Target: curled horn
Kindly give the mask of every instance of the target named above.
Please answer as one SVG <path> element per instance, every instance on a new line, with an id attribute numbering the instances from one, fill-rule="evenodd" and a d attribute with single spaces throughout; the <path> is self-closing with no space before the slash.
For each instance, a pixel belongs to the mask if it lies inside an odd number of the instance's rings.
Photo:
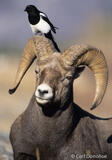
<path id="1" fill-rule="evenodd" d="M 14 86 L 12 89 L 9 89 L 9 93 L 12 94 L 15 92 L 19 85 L 22 79 L 29 68 L 36 58 L 38 59 L 38 61 L 44 60 L 47 57 L 51 54 L 53 53 L 53 47 L 50 41 L 47 39 L 43 37 L 37 36 L 35 36 L 31 38 L 28 42 L 24 50 L 23 55 L 20 62 L 17 72 L 15 81 Z"/>
<path id="2" fill-rule="evenodd" d="M 82 65 L 88 66 L 93 72 L 95 77 L 96 83 L 96 90 L 95 95 L 91 108 L 91 110 L 97 107 L 101 102 L 105 93 L 106 87 L 107 87 L 108 79 L 108 70 L 105 58 L 101 50 L 95 48 L 87 45 L 74 45 L 68 49 L 62 54 L 62 58 L 65 65 L 66 66 L 72 66 L 76 67 Z"/>

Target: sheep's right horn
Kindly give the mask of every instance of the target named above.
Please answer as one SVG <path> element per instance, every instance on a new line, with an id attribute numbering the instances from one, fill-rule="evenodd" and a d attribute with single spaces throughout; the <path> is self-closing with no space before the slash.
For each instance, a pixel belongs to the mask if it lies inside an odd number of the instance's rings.
<path id="1" fill-rule="evenodd" d="M 22 58 L 20 63 L 18 69 L 15 82 L 14 85 L 15 86 L 11 89 L 9 89 L 9 93 L 12 94 L 15 92 L 19 85 L 22 79 L 26 72 L 34 61 L 36 57 L 39 61 L 42 60 L 47 56 L 48 58 L 49 54 L 52 54 L 53 52 L 53 47 L 50 41 L 47 39 L 43 37 L 37 36 L 35 36 L 31 38 L 28 42 L 24 50 Z"/>

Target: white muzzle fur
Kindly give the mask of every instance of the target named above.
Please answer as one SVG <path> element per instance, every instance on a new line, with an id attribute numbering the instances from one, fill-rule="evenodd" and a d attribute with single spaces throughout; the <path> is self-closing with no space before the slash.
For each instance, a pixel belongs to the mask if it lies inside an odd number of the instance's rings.
<path id="1" fill-rule="evenodd" d="M 53 93 L 52 88 L 48 85 L 44 83 L 42 84 L 40 84 L 37 88 L 35 92 L 36 99 L 38 103 L 43 104 L 49 103 L 53 97 Z"/>

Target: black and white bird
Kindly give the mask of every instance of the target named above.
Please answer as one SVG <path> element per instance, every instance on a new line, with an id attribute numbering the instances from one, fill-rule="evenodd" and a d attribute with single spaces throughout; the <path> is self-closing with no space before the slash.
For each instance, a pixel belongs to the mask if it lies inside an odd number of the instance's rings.
<path id="1" fill-rule="evenodd" d="M 32 31 L 35 35 L 38 34 L 42 34 L 47 38 L 51 40 L 55 48 L 59 53 L 60 51 L 60 50 L 54 39 L 53 34 L 52 36 L 52 32 L 56 33 L 56 31 L 57 27 L 56 27 L 51 23 L 46 14 L 37 9 L 34 5 L 30 5 L 26 6 L 26 7 L 24 11 L 26 11 L 28 14 L 28 18 Z"/>

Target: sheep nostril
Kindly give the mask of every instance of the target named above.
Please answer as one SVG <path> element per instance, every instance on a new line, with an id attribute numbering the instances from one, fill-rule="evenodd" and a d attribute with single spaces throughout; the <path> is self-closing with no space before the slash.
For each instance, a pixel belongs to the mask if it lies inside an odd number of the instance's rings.
<path id="1" fill-rule="evenodd" d="M 38 89 L 38 92 L 41 93 L 41 91 L 42 90 Z"/>
<path id="2" fill-rule="evenodd" d="M 43 95 L 48 93 L 48 90 L 44 90 L 38 89 L 38 91 L 41 97 L 42 95 L 43 97 Z"/>
<path id="3" fill-rule="evenodd" d="M 48 93 L 48 90 L 44 90 L 43 93 L 46 94 Z"/>

